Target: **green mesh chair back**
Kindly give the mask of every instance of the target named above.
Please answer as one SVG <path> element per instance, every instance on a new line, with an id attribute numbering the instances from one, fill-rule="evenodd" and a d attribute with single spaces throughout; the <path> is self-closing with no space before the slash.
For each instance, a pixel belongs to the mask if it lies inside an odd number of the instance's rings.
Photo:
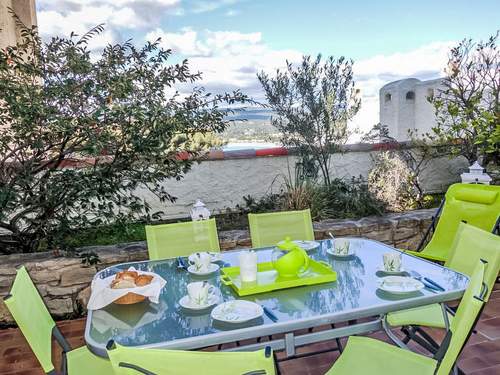
<path id="1" fill-rule="evenodd" d="M 107 346 L 109 356 L 115 375 L 131 375 L 135 374 L 158 375 L 182 375 L 205 374 L 230 375 L 275 375 L 275 366 L 271 348 L 252 352 L 211 352 L 153 349 L 140 349 L 121 346 L 110 341 Z"/>
<path id="2" fill-rule="evenodd" d="M 272 246 L 289 236 L 293 240 L 314 240 L 314 234 L 311 217 L 310 209 L 299 211 L 292 211 L 271 213 L 255 214 L 248 214 L 248 216 L 252 246 L 256 248 L 263 247 Z"/>
<path id="3" fill-rule="evenodd" d="M 146 226 L 146 233 L 149 258 L 152 260 L 172 258 L 179 256 L 185 256 L 197 251 L 220 251 L 217 231 L 215 219 L 160 225 Z"/>
<path id="4" fill-rule="evenodd" d="M 25 267 L 19 268 L 9 295 L 3 300 L 29 344 L 45 372 L 48 373 L 54 370 L 51 345 L 52 335 L 55 324 L 48 311 L 38 291 L 34 285 Z"/>
<path id="5" fill-rule="evenodd" d="M 485 269 L 491 266 L 485 262 L 479 261 L 476 266 L 471 276 L 469 284 L 457 310 L 455 317 L 452 322 L 450 328 L 443 342 L 450 344 L 446 347 L 444 344 L 442 352 L 445 353 L 438 368 L 437 375 L 449 375 L 462 349 L 466 343 L 481 312 L 484 305 L 484 296 L 487 292 L 487 288 L 484 282 Z M 498 267 L 490 272 L 498 273 L 499 269 Z M 438 351 L 437 357 L 441 354 Z"/>
<path id="6" fill-rule="evenodd" d="M 476 264 L 479 259 L 487 260 L 488 265 L 485 272 L 484 281 L 488 288 L 488 291 L 484 299 L 488 300 L 498 275 L 495 270 L 500 269 L 500 236 L 491 233 L 468 224 L 460 223 L 458 227 L 454 242 L 451 247 L 449 258 L 445 263 L 447 267 L 464 274 L 470 276 L 472 275 Z"/>
<path id="7" fill-rule="evenodd" d="M 433 260 L 446 261 L 457 230 L 461 222 L 465 222 L 469 224 L 490 232 L 492 231 L 500 214 L 500 186 L 495 186 L 475 184 L 463 184 L 459 183 L 450 186 L 445 196 L 445 202 L 434 233 L 430 241 L 425 247 L 420 254 L 425 257 Z"/>

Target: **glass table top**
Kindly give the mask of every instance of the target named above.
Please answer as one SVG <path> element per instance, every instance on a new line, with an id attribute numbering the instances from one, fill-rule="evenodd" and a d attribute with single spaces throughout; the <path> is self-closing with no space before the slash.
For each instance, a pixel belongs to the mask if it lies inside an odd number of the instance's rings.
<path id="1" fill-rule="evenodd" d="M 299 287 L 243 297 L 239 297 L 230 287 L 222 284 L 219 279 L 219 272 L 204 278 L 196 277 L 183 270 L 178 270 L 176 259 L 127 263 L 107 268 L 95 276 L 103 278 L 133 266 L 139 270 L 154 272 L 162 276 L 167 282 L 161 294 L 159 305 L 148 301 L 133 305 L 110 305 L 100 310 L 88 312 L 85 339 L 91 348 L 103 348 L 111 338 L 126 346 L 158 346 L 163 343 L 189 339 L 249 327 L 236 325 L 224 325 L 211 320 L 210 309 L 199 312 L 193 312 L 182 309 L 178 302 L 187 293 L 186 286 L 189 282 L 207 279 L 210 284 L 219 288 L 223 301 L 242 299 L 253 301 L 269 308 L 279 320 L 275 323 L 265 315 L 249 325 L 262 335 L 267 326 L 278 325 L 286 332 L 286 325 L 300 321 L 309 327 L 336 321 L 344 321 L 437 302 L 442 302 L 459 298 L 463 293 L 468 281 L 466 276 L 422 259 L 403 254 L 402 266 L 406 270 L 413 270 L 435 281 L 445 288 L 446 292 L 436 293 L 426 289 L 410 295 L 390 295 L 378 289 L 377 279 L 386 275 L 380 273 L 384 253 L 397 250 L 376 241 L 351 237 L 351 244 L 356 256 L 346 260 L 337 260 L 326 252 L 331 241 L 320 241 L 320 247 L 307 252 L 312 259 L 328 262 L 337 273 L 337 281 L 318 285 Z M 237 266 L 239 250 L 222 252 L 222 258 L 226 266 Z M 272 248 L 257 249 L 259 262 L 272 261 Z"/>

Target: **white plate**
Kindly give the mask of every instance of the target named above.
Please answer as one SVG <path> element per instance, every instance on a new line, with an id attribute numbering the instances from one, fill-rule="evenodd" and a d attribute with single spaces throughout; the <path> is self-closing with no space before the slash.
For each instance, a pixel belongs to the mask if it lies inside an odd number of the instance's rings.
<path id="1" fill-rule="evenodd" d="M 218 295 L 209 295 L 208 302 L 206 305 L 199 305 L 192 303 L 188 295 L 183 296 L 179 301 L 179 305 L 184 308 L 186 309 L 193 310 L 202 310 L 219 303 L 220 299 Z"/>
<path id="2" fill-rule="evenodd" d="M 396 276 L 389 276 L 379 279 L 379 289 L 389 293 L 396 294 L 401 294 L 414 293 L 419 291 L 425 287 L 421 282 L 410 277 Z"/>
<path id="3" fill-rule="evenodd" d="M 316 241 L 307 241 L 297 240 L 293 240 L 294 243 L 303 249 L 307 251 L 317 248 L 320 246 L 320 243 Z M 285 241 L 281 241 L 277 244 L 281 244 Z"/>
<path id="4" fill-rule="evenodd" d="M 220 252 L 198 252 L 201 253 L 208 253 L 211 257 L 211 262 L 217 262 L 222 260 L 222 257 Z M 194 262 L 195 260 L 195 254 L 192 254 L 188 256 L 189 261 Z"/>
<path id="5" fill-rule="evenodd" d="M 402 268 L 398 271 L 387 271 L 385 270 L 383 264 L 376 269 L 380 272 L 389 275 L 399 275 L 407 272 L 406 271 L 404 268 Z"/>
<path id="6" fill-rule="evenodd" d="M 227 323 L 242 323 L 247 322 L 260 317 L 263 315 L 263 310 L 261 306 L 255 303 L 249 301 L 243 300 L 235 300 L 223 303 L 214 308 L 211 313 L 211 317 L 215 320 Z"/>
<path id="7" fill-rule="evenodd" d="M 326 252 L 334 257 L 341 258 L 343 258 L 342 259 L 351 257 L 356 254 L 354 252 L 351 248 L 349 248 L 348 253 L 349 254 L 343 255 L 344 254 L 339 254 L 335 253 L 333 248 L 328 248 L 326 251 Z"/>
<path id="8" fill-rule="evenodd" d="M 194 275 L 200 276 L 204 276 L 209 275 L 219 270 L 219 265 L 212 263 L 211 263 L 208 270 L 204 271 L 197 271 L 195 265 L 190 265 L 187 270 L 188 270 L 188 272 Z"/>

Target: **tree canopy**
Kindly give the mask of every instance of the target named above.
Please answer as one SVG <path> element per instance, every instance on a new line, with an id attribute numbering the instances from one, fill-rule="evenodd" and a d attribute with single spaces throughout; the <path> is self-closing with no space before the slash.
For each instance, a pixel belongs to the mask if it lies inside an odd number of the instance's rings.
<path id="1" fill-rule="evenodd" d="M 151 211 L 150 205 L 137 194 L 137 189 L 149 189 L 162 203 L 175 200 L 162 185 L 165 179 L 180 179 L 191 167 L 193 160 L 177 157 L 181 151 L 197 155 L 211 146 L 212 134 L 223 131 L 228 123 L 226 117 L 232 104 L 245 102 L 249 99 L 240 91 L 213 96 L 201 87 L 194 87 L 189 93 L 181 95 L 175 90 L 178 84 L 193 84 L 201 78 L 201 74 L 191 72 L 187 60 L 170 64 L 171 51 L 161 48 L 158 40 L 137 48 L 131 41 L 107 46 L 98 54 L 88 48 L 88 41 L 104 30 L 100 25 L 82 36 L 56 37 L 47 42 L 42 41 L 35 27 L 27 28 L 16 18 L 21 31 L 21 41 L 0 51 L 0 252 L 31 251 L 60 246 L 62 237 L 78 227 L 100 224 L 122 218 L 139 217 L 151 218 L 158 214 Z"/>

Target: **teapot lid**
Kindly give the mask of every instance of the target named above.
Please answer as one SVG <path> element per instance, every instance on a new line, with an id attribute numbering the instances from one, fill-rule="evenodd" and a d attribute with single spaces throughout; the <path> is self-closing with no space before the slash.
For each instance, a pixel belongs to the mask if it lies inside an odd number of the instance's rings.
<path id="1" fill-rule="evenodd" d="M 294 249 L 298 247 L 296 243 L 292 241 L 290 237 L 288 236 L 284 238 L 286 239 L 282 241 L 280 241 L 277 245 L 277 246 L 279 249 L 289 251 Z"/>

